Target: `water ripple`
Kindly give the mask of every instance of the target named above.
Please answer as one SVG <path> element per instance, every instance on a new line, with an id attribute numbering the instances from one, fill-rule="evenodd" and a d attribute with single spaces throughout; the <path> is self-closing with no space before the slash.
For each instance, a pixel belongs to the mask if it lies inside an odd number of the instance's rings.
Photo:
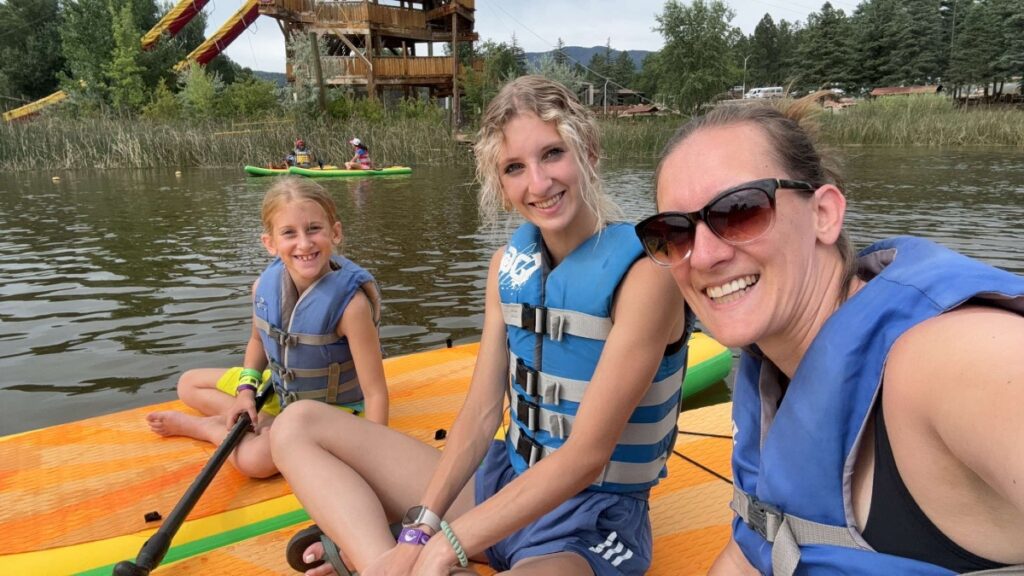
<path id="1" fill-rule="evenodd" d="M 72 172 L 54 184 L 47 175 L 18 173 L 0 181 L 0 327 L 0 435 L 173 397 L 176 378 L 186 368 L 239 364 L 250 327 L 250 285 L 270 259 L 258 239 L 261 229 L 258 206 L 269 179 L 247 179 L 233 172 L 195 169 L 175 178 L 173 170 Z M 376 275 L 384 296 L 382 342 L 386 354 L 392 356 L 479 337 L 487 272 L 491 256 L 519 222 L 514 218 L 489 226 L 479 225 L 470 170 L 421 169 L 411 178 L 323 181 L 338 204 L 345 234 L 344 253 Z M 920 234 L 1016 273 L 1024 273 L 1019 224 L 1024 220 L 1024 163 L 1017 154 L 1003 151 L 913 151 L 856 149 L 847 164 L 850 175 L 848 226 L 857 245 L 895 234 Z M 606 167 L 606 188 L 633 221 L 654 212 L 652 164 Z"/>

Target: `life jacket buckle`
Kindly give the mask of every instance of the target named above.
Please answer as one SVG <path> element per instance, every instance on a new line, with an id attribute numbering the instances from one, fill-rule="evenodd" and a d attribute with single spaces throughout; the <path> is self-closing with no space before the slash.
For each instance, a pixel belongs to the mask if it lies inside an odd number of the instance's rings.
<path id="1" fill-rule="evenodd" d="M 528 304 L 523 304 L 520 318 L 522 328 L 535 333 L 545 333 L 547 330 L 546 322 L 547 314 L 547 309 L 542 306 L 534 307 Z"/>
<path id="2" fill-rule="evenodd" d="M 298 400 L 298 395 L 295 391 L 291 391 L 285 390 L 282 394 L 282 406 L 285 406 L 294 402 Z"/>
<path id="3" fill-rule="evenodd" d="M 515 377 L 516 381 L 526 392 L 529 396 L 534 397 L 537 395 L 537 379 L 538 371 L 527 366 L 522 358 L 517 358 L 515 370 Z"/>
<path id="4" fill-rule="evenodd" d="M 775 538 L 782 523 L 784 516 L 780 509 L 770 504 L 761 501 L 753 496 L 749 496 L 749 503 L 747 509 L 747 516 L 744 520 L 748 527 L 756 532 L 769 542 L 774 542 Z"/>
<path id="5" fill-rule="evenodd" d="M 543 457 L 543 449 L 541 445 L 520 430 L 516 444 L 515 450 L 526 462 L 529 467 L 533 466 Z"/>
<path id="6" fill-rule="evenodd" d="M 279 346 L 284 347 L 294 347 L 297 342 L 297 337 L 275 327 L 272 327 L 268 334 L 275 339 Z"/>
<path id="7" fill-rule="evenodd" d="M 537 432 L 539 425 L 539 406 L 522 395 L 517 395 L 516 415 L 519 420 L 524 423 L 531 432 Z"/>

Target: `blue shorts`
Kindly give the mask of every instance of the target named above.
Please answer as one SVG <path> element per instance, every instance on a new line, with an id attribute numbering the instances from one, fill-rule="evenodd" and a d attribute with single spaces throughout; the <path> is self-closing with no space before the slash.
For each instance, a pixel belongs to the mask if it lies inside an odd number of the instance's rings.
<path id="1" fill-rule="evenodd" d="M 488 548 L 486 552 L 491 567 L 500 570 L 508 570 L 516 563 L 527 558 L 562 552 L 572 552 L 584 557 L 597 576 L 642 575 L 650 568 L 652 553 L 652 534 L 647 491 L 622 494 L 585 490 L 571 498 L 537 520 Z M 495 441 L 475 475 L 475 504 L 480 504 L 514 479 L 516 474 L 509 460 L 504 442 Z"/>

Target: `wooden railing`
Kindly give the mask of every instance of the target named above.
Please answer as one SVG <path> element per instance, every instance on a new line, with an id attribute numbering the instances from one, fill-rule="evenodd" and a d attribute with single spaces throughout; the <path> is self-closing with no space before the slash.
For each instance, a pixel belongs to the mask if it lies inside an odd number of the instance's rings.
<path id="1" fill-rule="evenodd" d="M 426 28 L 427 13 L 421 10 L 376 4 L 361 0 L 338 0 L 328 1 L 306 0 L 260 0 L 260 5 L 297 13 L 315 13 L 318 22 L 358 23 L 363 24 L 370 23 L 393 27 L 419 29 Z M 474 0 L 452 0 L 466 8 L 474 10 Z"/>
<path id="2" fill-rule="evenodd" d="M 451 76 L 453 63 L 451 57 L 416 57 L 412 58 L 390 57 L 372 58 L 374 77 L 379 80 L 407 78 L 411 80 L 419 78 Z M 369 72 L 366 62 L 360 57 L 328 57 L 321 58 L 324 77 L 328 79 L 340 77 L 367 77 Z"/>

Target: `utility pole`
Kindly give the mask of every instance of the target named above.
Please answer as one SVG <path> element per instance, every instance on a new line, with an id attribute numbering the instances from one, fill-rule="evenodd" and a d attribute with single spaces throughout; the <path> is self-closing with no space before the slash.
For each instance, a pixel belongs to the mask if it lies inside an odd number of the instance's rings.
<path id="1" fill-rule="evenodd" d="M 607 116 L 608 112 L 607 92 L 607 88 L 609 80 L 608 78 L 605 78 L 603 93 L 603 112 L 604 116 Z"/>
<path id="2" fill-rule="evenodd" d="M 746 80 L 747 66 L 747 62 L 751 55 L 747 55 L 744 59 L 743 64 L 743 80 L 742 91 L 743 93 L 741 97 L 745 96 L 746 92 Z"/>

